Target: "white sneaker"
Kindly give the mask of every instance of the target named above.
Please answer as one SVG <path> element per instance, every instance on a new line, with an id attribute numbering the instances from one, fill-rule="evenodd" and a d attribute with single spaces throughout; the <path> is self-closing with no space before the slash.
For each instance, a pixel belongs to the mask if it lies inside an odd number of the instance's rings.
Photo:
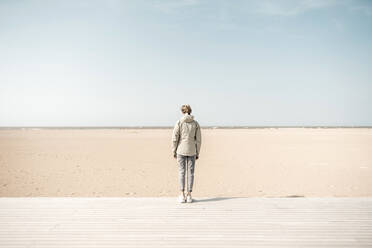
<path id="1" fill-rule="evenodd" d="M 180 203 L 184 203 L 185 202 L 185 198 L 184 195 L 179 195 L 178 198 L 178 202 Z"/>
<path id="2" fill-rule="evenodd" d="M 191 195 L 187 195 L 186 199 L 187 203 L 191 203 L 192 202 L 192 198 Z"/>

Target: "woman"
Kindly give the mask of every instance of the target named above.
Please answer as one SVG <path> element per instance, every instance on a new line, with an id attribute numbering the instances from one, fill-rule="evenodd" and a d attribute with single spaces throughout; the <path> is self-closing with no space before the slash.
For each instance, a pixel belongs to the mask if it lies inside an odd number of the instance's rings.
<path id="1" fill-rule="evenodd" d="M 182 203 L 186 202 L 190 203 L 192 202 L 192 198 L 191 194 L 193 185 L 194 178 L 194 174 L 195 160 L 199 159 L 199 155 L 201 144 L 201 132 L 200 127 L 198 123 L 191 114 L 192 110 L 190 105 L 186 104 L 181 106 L 181 111 L 183 115 L 177 122 L 174 128 L 172 138 L 172 150 L 174 158 L 177 158 L 179 170 L 179 181 L 181 193 L 178 198 L 178 201 Z M 187 190 L 187 196 L 185 200 L 184 188 L 185 190 L 185 171 L 188 167 Z"/>

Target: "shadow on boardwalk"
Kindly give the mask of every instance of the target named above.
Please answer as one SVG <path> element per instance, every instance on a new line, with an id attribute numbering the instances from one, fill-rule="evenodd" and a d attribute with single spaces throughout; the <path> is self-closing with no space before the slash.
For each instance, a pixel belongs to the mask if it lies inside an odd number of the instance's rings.
<path id="1" fill-rule="evenodd" d="M 201 199 L 195 198 L 194 197 L 193 202 L 206 202 L 217 201 L 228 200 L 242 198 L 250 198 L 248 197 L 222 197 L 204 198 L 202 197 Z M 302 195 L 287 195 L 285 196 L 267 197 L 260 197 L 263 198 L 303 198 L 306 196 Z"/>
<path id="2" fill-rule="evenodd" d="M 215 198 L 197 199 L 197 198 L 195 199 L 194 197 L 193 202 L 202 202 L 217 201 L 226 200 L 239 198 L 241 197 L 213 197 Z"/>

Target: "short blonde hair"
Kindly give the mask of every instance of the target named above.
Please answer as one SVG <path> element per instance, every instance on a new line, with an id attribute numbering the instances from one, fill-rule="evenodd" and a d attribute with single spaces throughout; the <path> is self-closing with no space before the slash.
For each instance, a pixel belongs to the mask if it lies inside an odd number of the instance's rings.
<path id="1" fill-rule="evenodd" d="M 181 109 L 182 113 L 186 114 L 185 113 L 191 114 L 192 110 L 190 106 L 191 105 L 185 104 L 181 106 Z"/>

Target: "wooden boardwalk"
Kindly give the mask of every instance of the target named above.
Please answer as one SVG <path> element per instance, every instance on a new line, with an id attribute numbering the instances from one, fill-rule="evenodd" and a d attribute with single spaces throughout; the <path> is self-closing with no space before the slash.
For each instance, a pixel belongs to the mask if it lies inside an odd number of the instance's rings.
<path id="1" fill-rule="evenodd" d="M 198 198 L 192 203 L 176 203 L 176 197 L 141 198 L 137 197 L 119 198 L 103 198 L 43 197 L 29 198 L 0 198 L 0 247 L 8 248 L 17 247 L 171 247 L 347 247 L 372 247 L 372 198 Z"/>

